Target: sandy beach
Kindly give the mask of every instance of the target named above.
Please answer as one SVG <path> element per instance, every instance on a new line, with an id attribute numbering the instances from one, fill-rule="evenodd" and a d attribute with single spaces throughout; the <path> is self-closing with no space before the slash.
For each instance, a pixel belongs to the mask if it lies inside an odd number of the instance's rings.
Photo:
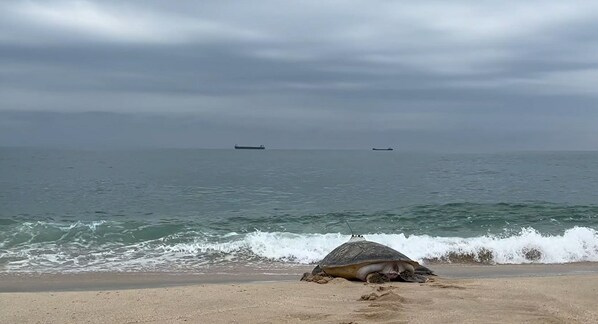
<path id="1" fill-rule="evenodd" d="M 598 276 L 592 263 L 571 265 L 484 266 L 466 266 L 440 265 L 436 267 L 441 275 L 426 284 L 394 283 L 375 285 L 336 279 L 327 284 L 318 284 L 291 280 L 292 274 L 276 276 L 273 281 L 254 281 L 256 277 L 236 277 L 236 282 L 223 275 L 212 276 L 147 274 L 19 275 L 2 275 L 0 284 L 0 323 L 288 323 L 311 322 L 334 323 L 425 323 L 469 322 L 501 323 L 512 322 L 565 323 L 586 323 L 598 321 L 598 311 L 595 306 L 598 290 Z M 459 277 L 460 272 L 467 275 Z"/>

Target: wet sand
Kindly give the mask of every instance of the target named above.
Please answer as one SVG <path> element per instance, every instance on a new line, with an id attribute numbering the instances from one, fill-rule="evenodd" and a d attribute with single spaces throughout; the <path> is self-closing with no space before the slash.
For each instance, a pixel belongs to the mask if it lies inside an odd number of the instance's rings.
<path id="1" fill-rule="evenodd" d="M 598 267 L 594 262 L 562 265 L 481 266 L 449 265 L 431 265 L 439 275 L 431 282 L 424 284 L 396 283 L 373 285 L 336 279 L 327 284 L 299 282 L 296 273 L 283 272 L 264 275 L 258 273 L 210 274 L 146 274 L 114 273 L 43 275 L 0 275 L 0 323 L 184 323 L 278 323 L 282 322 L 367 323 L 425 322 L 429 323 L 468 322 L 503 323 L 507 322 L 572 323 L 598 322 L 598 310 L 595 306 L 598 295 Z M 299 268 L 297 274 L 309 268 Z"/>

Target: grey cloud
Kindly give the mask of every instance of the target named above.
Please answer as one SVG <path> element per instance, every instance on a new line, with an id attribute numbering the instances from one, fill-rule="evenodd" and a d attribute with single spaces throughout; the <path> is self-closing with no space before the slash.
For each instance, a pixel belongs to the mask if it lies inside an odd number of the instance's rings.
<path id="1" fill-rule="evenodd" d="M 407 148 L 477 150 L 489 147 L 499 149 L 598 149 L 592 137 L 596 135 L 598 93 L 592 88 L 598 79 L 597 5 L 585 2 L 546 1 L 541 5 L 529 2 L 432 1 L 427 3 L 374 1 L 322 2 L 308 1 L 283 3 L 276 1 L 240 2 L 190 2 L 174 5 L 159 1 L 30 1 L 0 3 L 0 113 L 5 118 L 2 145 L 55 145 L 72 143 L 72 133 L 81 132 L 79 145 L 182 146 L 227 146 L 238 137 L 305 147 L 366 147 L 383 142 L 396 142 Z M 113 144 L 98 132 L 91 132 L 94 122 L 118 135 Z M 51 135 L 52 129 L 70 129 L 70 136 Z M 188 120 L 202 131 L 183 131 Z M 209 141 L 186 141 L 187 135 L 213 139 Z M 41 119 L 48 117 L 53 128 L 42 126 Z M 161 134 L 160 140 L 149 140 L 152 132 Z"/>

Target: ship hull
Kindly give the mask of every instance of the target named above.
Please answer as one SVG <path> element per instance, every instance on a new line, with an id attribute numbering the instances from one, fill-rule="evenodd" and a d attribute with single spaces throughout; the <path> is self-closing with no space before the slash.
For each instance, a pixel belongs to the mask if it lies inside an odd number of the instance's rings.
<path id="1" fill-rule="evenodd" d="M 258 150 L 263 150 L 266 148 L 263 145 L 259 146 L 241 146 L 235 145 L 234 148 L 237 149 L 241 149 Z"/>

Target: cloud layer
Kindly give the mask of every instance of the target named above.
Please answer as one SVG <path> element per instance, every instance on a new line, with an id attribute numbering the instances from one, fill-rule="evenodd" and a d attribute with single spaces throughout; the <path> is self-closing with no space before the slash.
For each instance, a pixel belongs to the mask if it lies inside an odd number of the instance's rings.
<path id="1" fill-rule="evenodd" d="M 581 1 L 503 2 L 460 1 L 414 2 L 381 1 L 281 2 L 277 1 L 182 3 L 175 5 L 157 1 L 25 1 L 0 3 L 0 145 L 226 147 L 243 140 L 283 147 L 332 147 L 355 148 L 381 145 L 430 150 L 598 149 L 598 92 L 594 89 L 598 76 L 598 5 Z M 85 132 L 99 123 L 113 136 Z M 71 136 L 54 136 L 58 128 Z"/>

